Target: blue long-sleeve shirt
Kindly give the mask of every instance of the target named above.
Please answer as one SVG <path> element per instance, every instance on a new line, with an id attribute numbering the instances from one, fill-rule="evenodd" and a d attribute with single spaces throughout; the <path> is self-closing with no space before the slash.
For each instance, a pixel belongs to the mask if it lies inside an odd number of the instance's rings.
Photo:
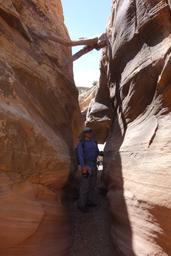
<path id="1" fill-rule="evenodd" d="M 97 144 L 94 140 L 85 140 L 80 142 L 77 148 L 77 156 L 81 167 L 86 166 L 88 166 L 92 168 L 96 167 L 96 164 L 97 158 L 99 154 L 99 150 Z"/>

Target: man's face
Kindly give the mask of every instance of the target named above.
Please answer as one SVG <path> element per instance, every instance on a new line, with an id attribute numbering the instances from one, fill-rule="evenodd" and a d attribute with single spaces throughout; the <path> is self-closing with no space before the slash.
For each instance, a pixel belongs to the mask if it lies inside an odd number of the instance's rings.
<path id="1" fill-rule="evenodd" d="M 91 132 L 87 132 L 84 134 L 85 138 L 86 139 L 92 139 L 93 133 Z"/>

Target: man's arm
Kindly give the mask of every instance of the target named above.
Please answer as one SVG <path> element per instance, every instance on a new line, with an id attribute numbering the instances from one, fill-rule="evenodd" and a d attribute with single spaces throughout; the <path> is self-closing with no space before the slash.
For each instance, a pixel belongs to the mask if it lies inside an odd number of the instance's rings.
<path id="1" fill-rule="evenodd" d="M 83 147 L 81 143 L 82 142 L 80 142 L 77 149 L 77 154 L 78 158 L 81 168 L 81 170 L 82 174 L 87 176 L 88 170 L 86 166 L 85 165 L 84 156 Z"/>
<path id="2" fill-rule="evenodd" d="M 84 155 L 83 148 L 81 143 L 80 142 L 77 148 L 77 154 L 79 161 L 81 167 L 84 167 L 85 166 Z"/>

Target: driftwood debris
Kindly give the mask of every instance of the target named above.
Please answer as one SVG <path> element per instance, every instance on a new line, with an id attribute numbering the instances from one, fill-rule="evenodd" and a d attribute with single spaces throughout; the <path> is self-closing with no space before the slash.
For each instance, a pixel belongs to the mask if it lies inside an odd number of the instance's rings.
<path id="1" fill-rule="evenodd" d="M 95 49 L 98 50 L 99 50 L 107 46 L 108 45 L 108 41 L 107 34 L 105 33 L 101 35 L 96 42 L 97 43 L 92 44 L 94 45 L 85 44 L 86 46 L 79 51 L 73 55 L 72 60 L 74 61 L 81 57 L 82 56 Z"/>
<path id="2" fill-rule="evenodd" d="M 54 42 L 56 42 L 63 45 L 67 47 L 71 47 L 85 45 L 83 48 L 72 56 L 72 61 L 74 61 L 81 57 L 82 56 L 95 49 L 98 50 L 107 46 L 108 44 L 108 40 L 106 32 L 99 37 L 96 37 L 88 39 L 84 38 L 81 38 L 77 40 L 71 40 L 65 39 L 59 36 L 56 36 L 41 32 L 42 33 L 33 31 L 31 32 L 43 40 L 50 40 Z"/>

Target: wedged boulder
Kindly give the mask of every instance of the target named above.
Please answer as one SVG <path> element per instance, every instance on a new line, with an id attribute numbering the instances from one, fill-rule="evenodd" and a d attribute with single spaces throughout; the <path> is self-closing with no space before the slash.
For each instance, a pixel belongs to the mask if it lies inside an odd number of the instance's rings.
<path id="1" fill-rule="evenodd" d="M 124 0 L 122 1 L 113 1 L 112 15 L 108 27 L 108 34 L 110 46 L 104 58 L 108 62 L 107 67 L 107 75 L 108 79 L 106 93 L 109 90 L 108 102 L 112 102 L 113 113 L 112 114 L 112 126 L 108 135 L 105 151 L 105 176 L 109 191 L 108 196 L 110 203 L 113 219 L 112 232 L 113 240 L 118 250 L 117 255 L 133 256 L 134 255 L 142 256 L 153 255 L 171 255 L 171 151 L 171 140 L 170 136 L 171 126 L 171 82 L 170 69 L 171 58 L 170 54 L 171 50 L 171 14 L 169 5 L 170 1 L 160 0 L 153 1 L 149 0 Z M 99 126 L 96 121 L 94 125 Z"/>
<path id="2" fill-rule="evenodd" d="M 93 86 L 89 88 L 85 88 L 81 90 L 81 87 L 80 89 L 78 88 L 80 92 L 79 97 L 79 103 L 81 111 L 83 121 L 85 122 L 87 114 L 88 109 L 91 103 L 92 101 L 93 103 L 96 94 L 97 88 L 96 86 Z"/>
<path id="3" fill-rule="evenodd" d="M 95 96 L 90 102 L 89 106 L 87 110 L 86 119 L 86 126 L 88 126 L 92 128 L 96 136 L 96 140 L 100 143 L 102 144 L 105 142 L 110 130 L 112 123 L 112 114 L 113 110 L 112 106 L 112 102 L 109 97 L 110 97 L 108 83 L 108 79 L 107 75 L 108 67 L 107 50 L 105 48 L 103 51 L 103 57 L 101 61 L 100 70 L 100 76 L 99 83 L 96 87 L 96 92 Z"/>
<path id="4" fill-rule="evenodd" d="M 63 38 L 69 38 L 64 22 L 61 4 L 59 0 L 46 1 L 42 0 L 8 0 L 0 2 L 0 139 L 1 150 L 0 155 L 0 231 L 0 255 L 5 256 L 25 255 L 30 256 L 43 256 L 66 255 L 69 241 L 66 213 L 62 203 L 62 194 L 63 188 L 67 182 L 71 166 L 71 152 L 74 141 L 79 133 L 80 119 L 80 113 L 77 100 L 78 94 L 74 84 L 71 64 L 66 65 L 66 59 L 71 59 L 71 49 L 49 40 L 40 38 L 39 34 L 58 35 Z"/>

